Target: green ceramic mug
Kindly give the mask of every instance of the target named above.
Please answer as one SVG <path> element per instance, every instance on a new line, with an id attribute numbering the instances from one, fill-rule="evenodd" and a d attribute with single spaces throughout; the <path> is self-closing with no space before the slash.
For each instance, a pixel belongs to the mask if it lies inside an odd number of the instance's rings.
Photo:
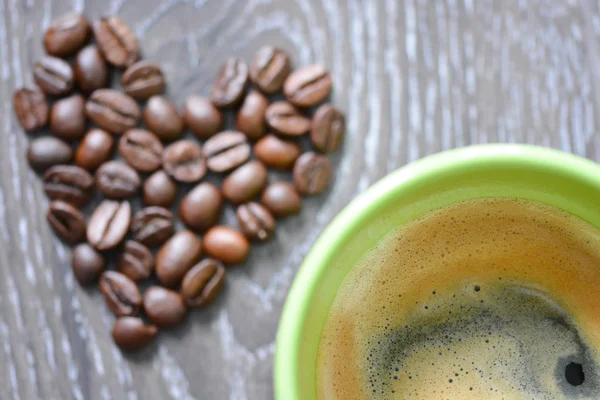
<path id="1" fill-rule="evenodd" d="M 495 144 L 469 147 L 445 152 L 430 156 L 406 166 L 382 179 L 357 198 L 340 213 L 321 235 L 306 258 L 289 293 L 281 318 L 277 339 L 274 372 L 275 396 L 276 400 L 314 400 L 316 396 L 316 360 L 321 333 L 334 297 L 345 276 L 366 251 L 370 249 L 391 230 L 424 213 L 457 202 L 474 198 L 497 197 L 523 198 L 549 204 L 569 212 L 600 228 L 600 166 L 586 159 L 554 150 L 531 146 Z"/>

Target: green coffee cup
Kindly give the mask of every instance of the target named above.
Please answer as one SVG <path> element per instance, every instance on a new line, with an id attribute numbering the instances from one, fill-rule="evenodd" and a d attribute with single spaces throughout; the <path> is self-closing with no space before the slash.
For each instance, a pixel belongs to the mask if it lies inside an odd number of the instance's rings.
<path id="1" fill-rule="evenodd" d="M 569 212 L 600 228 L 600 166 L 588 160 L 555 150 L 525 145 L 511 145 L 495 144 L 469 147 L 445 152 L 430 156 L 406 166 L 382 179 L 348 205 L 323 232 L 306 258 L 292 286 L 283 311 L 278 332 L 274 371 L 275 399 L 280 400 L 314 400 L 316 396 L 316 359 L 321 334 L 330 306 L 343 279 L 360 257 L 393 229 L 426 212 L 460 201 L 477 198 L 496 197 L 522 198 L 549 204 Z"/>

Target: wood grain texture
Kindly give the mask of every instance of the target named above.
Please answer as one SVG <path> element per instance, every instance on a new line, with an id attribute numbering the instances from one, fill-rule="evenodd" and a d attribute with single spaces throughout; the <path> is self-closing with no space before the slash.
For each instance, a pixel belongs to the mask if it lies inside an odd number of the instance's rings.
<path id="1" fill-rule="evenodd" d="M 596 134 L 600 113 L 600 3 L 591 1 L 383 0 L 112 0 L 105 2 L 86 0 L 0 0 L 0 399 L 272 399 L 272 363 L 277 322 L 288 289 L 301 261 L 320 232 L 344 205 L 378 179 L 406 163 L 435 152 L 476 143 L 505 142 L 530 143 L 562 149 L 598 161 L 600 157 L 600 135 Z M 225 292 L 210 308 L 192 313 L 182 328 L 162 333 L 154 346 L 136 356 L 123 356 L 108 335 L 113 322 L 97 290 L 84 290 L 75 283 L 70 267 L 70 250 L 53 237 L 43 215 L 48 203 L 42 191 L 39 178 L 30 170 L 23 156 L 29 139 L 22 131 L 12 111 L 12 91 L 31 82 L 31 66 L 42 54 L 41 36 L 51 20 L 72 9 L 94 18 L 115 12 L 140 34 L 144 58 L 159 61 L 168 77 L 168 95 L 179 107 L 191 93 L 208 94 L 219 65 L 232 53 L 249 60 L 261 44 L 272 43 L 289 51 L 296 66 L 319 61 L 330 68 L 334 82 L 333 102 L 346 112 L 348 137 L 333 159 L 337 167 L 333 184 L 325 195 L 306 200 L 301 215 L 279 224 L 275 240 L 255 248 L 246 267 L 230 272 Z M 226 210 L 225 221 L 234 222 L 233 210 Z"/>

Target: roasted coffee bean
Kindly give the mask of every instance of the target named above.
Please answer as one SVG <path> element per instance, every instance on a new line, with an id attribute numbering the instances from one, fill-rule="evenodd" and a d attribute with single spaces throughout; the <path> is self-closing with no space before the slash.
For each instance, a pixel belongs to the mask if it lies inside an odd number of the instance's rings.
<path id="1" fill-rule="evenodd" d="M 188 140 L 181 140 L 166 147 L 163 153 L 162 161 L 164 170 L 177 181 L 190 183 L 200 180 L 206 173 L 206 159 L 201 147 L 195 142 Z"/>
<path id="2" fill-rule="evenodd" d="M 122 199 L 130 197 L 136 194 L 140 187 L 141 183 L 140 177 L 136 171 L 125 163 L 118 161 L 108 161 L 100 166 L 96 172 L 95 177 L 95 182 L 98 189 L 104 196 L 110 199 Z"/>
<path id="3" fill-rule="evenodd" d="M 124 317 L 120 317 L 115 321 L 112 332 L 114 342 L 121 350 L 128 351 L 137 351 L 151 343 L 158 331 L 158 328 L 154 325 L 146 325 L 141 318 L 126 316 Z"/>
<path id="4" fill-rule="evenodd" d="M 71 140 L 80 139 L 84 134 L 86 130 L 86 119 L 84 109 L 85 99 L 80 95 L 72 95 L 72 96 L 56 101 L 52 107 L 50 117 L 50 129 L 53 134 L 58 137 L 65 140 Z"/>
<path id="5" fill-rule="evenodd" d="M 322 152 L 329 153 L 335 151 L 339 146 L 345 134 L 345 119 L 343 114 L 336 108 L 329 104 L 324 104 L 317 109 L 312 119 L 310 138 L 313 145 L 316 149 Z"/>
<path id="6" fill-rule="evenodd" d="M 225 279 L 225 269 L 221 262 L 217 260 L 208 258 L 203 260 L 190 269 L 185 276 L 182 282 L 181 289 L 182 296 L 188 307 L 202 307 L 212 302 L 221 291 L 224 285 Z"/>
<path id="7" fill-rule="evenodd" d="M 315 105 L 327 97 L 331 91 L 332 85 L 332 80 L 330 74 L 322 65 L 312 64 L 299 69 L 291 73 L 285 81 L 283 88 L 284 95 L 290 102 L 299 107 L 310 107 Z"/>
<path id="8" fill-rule="evenodd" d="M 149 277 L 154 268 L 154 257 L 148 248 L 139 242 L 129 240 L 125 242 L 123 251 L 120 256 L 118 262 L 118 268 L 120 272 L 132 280 L 137 281 L 145 279 Z"/>
<path id="9" fill-rule="evenodd" d="M 13 100 L 14 111 L 20 123 L 25 130 L 30 131 L 39 129 L 45 126 L 48 120 L 49 108 L 48 103 L 44 94 L 37 86 L 33 88 L 21 88 L 14 93 Z"/>
<path id="10" fill-rule="evenodd" d="M 85 218 L 81 212 L 70 204 L 60 200 L 56 200 L 51 202 L 46 216 L 50 225 L 56 234 L 62 239 L 72 244 L 80 242 L 85 239 L 86 223 Z"/>
<path id="11" fill-rule="evenodd" d="M 150 132 L 142 129 L 132 129 L 125 132 L 119 142 L 119 152 L 125 161 L 136 170 L 140 172 L 152 172 L 160 168 L 162 161 L 163 146 L 157 136 Z"/>
<path id="12" fill-rule="evenodd" d="M 277 182 L 268 185 L 264 191 L 261 198 L 261 202 L 275 217 L 280 218 L 298 214 L 301 208 L 302 202 L 301 198 L 296 189 L 290 182 Z"/>
<path id="13" fill-rule="evenodd" d="M 151 96 L 147 103 L 143 113 L 143 118 L 147 128 L 157 135 L 161 140 L 170 141 L 179 139 L 184 129 L 184 122 L 174 105 L 165 98 L 161 96 Z"/>
<path id="14" fill-rule="evenodd" d="M 230 57 L 223 65 L 220 70 L 212 89 L 211 100 L 214 105 L 218 107 L 230 107 L 239 103 L 242 99 L 248 79 L 248 65 L 242 60 L 235 57 Z"/>
<path id="15" fill-rule="evenodd" d="M 82 207 L 90 201 L 94 190 L 94 179 L 87 171 L 79 167 L 71 165 L 59 165 L 49 168 L 44 175 L 44 190 L 47 196 L 53 200 L 62 200 L 77 207 Z"/>
<path id="16" fill-rule="evenodd" d="M 178 232 L 173 236 L 161 247 L 156 256 L 156 262 L 155 266 L 156 274 L 161 284 L 167 287 L 173 287 L 179 284 L 189 269 L 201 260 L 202 252 L 202 241 L 199 236 L 188 230 Z"/>
<path id="17" fill-rule="evenodd" d="M 251 202 L 239 206 L 236 212 L 238 223 L 242 232 L 248 239 L 253 240 L 264 241 L 268 239 L 273 235 L 275 228 L 275 220 L 269 211 L 263 206 L 255 202 Z"/>
<path id="18" fill-rule="evenodd" d="M 204 231 L 217 223 L 220 217 L 223 199 L 219 189 L 211 183 L 207 182 L 203 182 L 194 187 L 181 201 L 179 207 L 179 214 L 183 223 L 191 229 L 197 231 Z"/>
<path id="19" fill-rule="evenodd" d="M 152 286 L 145 291 L 143 299 L 144 309 L 146 314 L 150 320 L 160 328 L 170 328 L 179 325 L 184 321 L 187 309 L 182 297 L 179 293 L 159 286 Z"/>
<path id="20" fill-rule="evenodd" d="M 115 134 L 120 134 L 128 130 L 136 127 L 140 119 L 141 114 L 137 103 L 129 96 L 116 90 L 108 89 L 100 89 L 93 92 L 86 103 L 86 114 L 91 120 L 101 128 Z"/>
<path id="21" fill-rule="evenodd" d="M 108 307 L 117 317 L 126 316 L 135 316 L 139 311 L 143 302 L 142 297 L 136 284 L 128 277 L 116 271 L 104 271 L 100 277 L 99 282 L 100 290 L 104 297 Z"/>
<path id="22" fill-rule="evenodd" d="M 177 196 L 177 185 L 164 170 L 159 170 L 151 175 L 144 183 L 143 188 L 143 201 L 146 206 L 158 206 L 168 208 L 173 204 Z"/>
<path id="23" fill-rule="evenodd" d="M 58 96 L 66 94 L 73 88 L 73 72 L 71 66 L 65 61 L 59 58 L 48 56 L 43 56 L 35 65 L 33 71 L 34 79 L 37 84 L 46 94 Z"/>
<path id="24" fill-rule="evenodd" d="M 140 52 L 138 40 L 135 35 L 127 25 L 116 16 L 107 16 L 93 23 L 93 27 L 94 35 L 97 43 L 105 58 L 108 62 L 116 67 L 121 68 L 130 66 L 140 58 Z"/>
<path id="25" fill-rule="evenodd" d="M 198 138 L 203 140 L 207 139 L 221 130 L 223 123 L 223 119 L 220 111 L 207 98 L 195 95 L 192 95 L 185 101 L 183 117 L 186 125 Z"/>
<path id="26" fill-rule="evenodd" d="M 54 137 L 48 136 L 40 137 L 31 141 L 28 147 L 27 154 L 28 161 L 32 168 L 38 171 L 43 171 L 50 167 L 56 165 L 69 163 L 73 157 L 73 153 L 71 147 L 63 141 Z"/>
<path id="27" fill-rule="evenodd" d="M 331 165 L 329 161 L 325 156 L 317 154 L 313 152 L 307 152 L 300 156 L 296 162 L 293 171 L 293 177 L 296 188 L 300 194 L 311 195 L 315 195 L 321 193 L 328 185 L 331 173 Z"/>
<path id="28" fill-rule="evenodd" d="M 215 226 L 208 231 L 204 237 L 204 248 L 207 254 L 227 264 L 235 265 L 243 263 L 247 259 L 250 249 L 250 244 L 244 235 L 238 231 L 228 226 Z"/>
<path id="29" fill-rule="evenodd" d="M 98 89 L 104 88 L 108 86 L 109 70 L 106 62 L 97 46 L 91 45 L 85 47 L 78 52 L 73 63 L 73 70 L 75 81 L 80 90 L 86 93 L 90 93 Z"/>
<path id="30" fill-rule="evenodd" d="M 249 140 L 257 140 L 263 137 L 266 133 L 266 110 L 269 104 L 267 99 L 264 95 L 257 91 L 253 90 L 248 93 L 243 102 L 237 114 L 236 123 L 236 129 L 245 134 Z"/>
<path id="31" fill-rule="evenodd" d="M 280 134 L 293 137 L 302 135 L 308 132 L 310 128 L 310 120 L 299 112 L 292 104 L 286 101 L 278 101 L 269 105 L 266 111 L 266 120 L 268 125 L 275 131 Z"/>
<path id="32" fill-rule="evenodd" d="M 72 254 L 72 266 L 73 274 L 81 285 L 88 285 L 98 280 L 99 276 L 104 272 L 106 265 L 106 261 L 102 255 L 88 244 L 86 243 L 81 243 L 74 248 Z"/>
<path id="33" fill-rule="evenodd" d="M 259 49 L 254 58 L 249 70 L 250 80 L 256 85 L 265 93 L 270 94 L 277 92 L 282 88 L 284 82 L 291 70 L 291 64 L 289 56 L 282 50 L 276 47 L 267 45 Z"/>
<path id="34" fill-rule="evenodd" d="M 79 166 L 89 171 L 92 171 L 96 169 L 111 158 L 115 140 L 113 136 L 109 134 L 105 131 L 100 129 L 92 129 L 88 131 L 79 145 L 75 153 L 75 163 Z"/>
<path id="35" fill-rule="evenodd" d="M 151 206 L 138 211 L 134 216 L 131 226 L 132 233 L 135 240 L 147 246 L 151 247 L 160 245 L 167 241 L 174 233 L 174 222 L 172 212 L 162 207 L 155 206 Z"/>
<path id="36" fill-rule="evenodd" d="M 232 172 L 223 182 L 222 189 L 224 197 L 236 204 L 247 202 L 259 195 L 266 184 L 267 180 L 267 171 L 263 164 L 257 161 L 250 161 Z"/>
<path id="37" fill-rule="evenodd" d="M 87 230 L 87 239 L 89 244 L 96 249 L 100 251 L 104 251 L 112 249 L 118 246 L 124 239 L 129 229 L 131 218 L 131 207 L 128 201 L 121 202 L 109 200 L 103 200 L 95 210 L 90 218 Z"/>
<path id="38" fill-rule="evenodd" d="M 59 57 L 66 57 L 72 55 L 86 43 L 88 39 L 90 31 L 90 26 L 87 19 L 83 15 L 77 14 L 67 14 L 57 19 L 51 23 L 46 32 L 44 38 L 44 44 L 48 54 Z"/>
<path id="39" fill-rule="evenodd" d="M 273 135 L 268 135 L 257 142 L 254 148 L 254 152 L 257 158 L 264 163 L 267 167 L 286 170 L 292 168 L 296 160 L 301 154 L 302 151 L 300 146 L 296 143 L 290 140 L 285 140 Z"/>
<path id="40" fill-rule="evenodd" d="M 247 161 L 250 156 L 251 149 L 246 137 L 243 133 L 235 131 L 224 131 L 212 137 L 206 141 L 203 147 L 204 154 L 206 157 L 206 162 L 209 169 L 214 172 L 225 172 L 234 169 Z"/>
<path id="41" fill-rule="evenodd" d="M 147 99 L 154 95 L 158 95 L 163 93 L 165 89 L 166 83 L 163 73 L 159 66 L 151 62 L 142 60 L 137 62 L 129 67 L 124 73 L 121 78 L 121 83 L 124 90 L 127 94 L 137 99 Z"/>

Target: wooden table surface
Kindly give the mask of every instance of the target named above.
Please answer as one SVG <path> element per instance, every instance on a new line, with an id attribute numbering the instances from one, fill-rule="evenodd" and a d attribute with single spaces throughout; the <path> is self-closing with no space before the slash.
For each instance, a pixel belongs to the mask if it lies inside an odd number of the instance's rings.
<path id="1" fill-rule="evenodd" d="M 476 143 L 503 142 L 529 143 L 558 148 L 598 161 L 600 157 L 600 136 L 596 132 L 600 114 L 600 5 L 593 1 L 377 0 L 39 0 L 0 0 L 0 399 L 272 399 L 272 365 L 277 324 L 285 297 L 298 267 L 317 236 L 345 204 L 382 176 L 427 154 Z M 168 78 L 168 96 L 180 106 L 191 93 L 208 94 L 219 65 L 232 53 L 248 60 L 261 45 L 273 44 L 289 50 L 296 67 L 317 61 L 329 67 L 334 81 L 333 102 L 346 112 L 348 133 L 342 149 L 332 157 L 337 170 L 330 190 L 323 196 L 306 200 L 300 216 L 280 222 L 275 240 L 254 249 L 247 266 L 230 272 L 225 292 L 213 306 L 193 312 L 182 327 L 162 334 L 153 346 L 137 355 L 125 356 L 113 345 L 109 332 L 113 321 L 97 289 L 83 289 L 74 281 L 70 266 L 70 250 L 52 236 L 44 215 L 48 202 L 42 191 L 39 177 L 30 170 L 24 156 L 29 137 L 22 131 L 12 111 L 13 89 L 32 82 L 31 67 L 42 54 L 41 36 L 51 20 L 72 9 L 93 18 L 116 13 L 140 35 L 144 57 L 160 62 Z M 228 210 L 224 219 L 233 221 L 233 211 Z"/>

